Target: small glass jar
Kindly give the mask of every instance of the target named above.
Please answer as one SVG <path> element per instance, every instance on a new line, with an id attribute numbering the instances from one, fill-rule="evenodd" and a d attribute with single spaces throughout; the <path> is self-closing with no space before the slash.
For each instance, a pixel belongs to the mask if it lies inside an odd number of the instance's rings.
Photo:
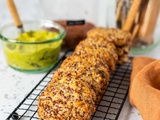
<path id="1" fill-rule="evenodd" d="M 36 41 L 32 42 L 25 40 L 20 41 L 15 38 L 19 37 L 20 33 L 19 31 L 13 23 L 3 26 L 0 31 L 0 38 L 2 41 L 3 48 L 8 65 L 13 68 L 20 71 L 29 72 L 34 73 L 47 71 L 53 67 L 57 61 L 59 57 L 59 55 L 61 48 L 62 43 L 66 33 L 64 28 L 60 25 L 52 21 L 46 20 L 35 20 L 31 21 L 23 21 L 23 28 L 25 32 L 33 31 L 37 31 L 44 30 L 57 33 L 57 36 L 53 38 L 44 40 L 42 41 Z"/>
<path id="2" fill-rule="evenodd" d="M 117 26 L 118 28 L 122 29 L 131 33 L 132 45 L 130 53 L 133 54 L 143 54 L 150 51 L 157 46 L 160 42 L 160 37 L 159 33 L 160 23 L 159 25 L 160 19 L 159 8 L 160 2 L 155 2 L 155 0 L 117 0 L 116 18 Z"/>

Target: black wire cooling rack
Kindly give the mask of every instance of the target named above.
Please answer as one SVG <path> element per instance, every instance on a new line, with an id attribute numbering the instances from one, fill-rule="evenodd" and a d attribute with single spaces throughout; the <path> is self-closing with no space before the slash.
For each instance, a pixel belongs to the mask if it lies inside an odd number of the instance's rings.
<path id="1" fill-rule="evenodd" d="M 119 116 L 125 101 L 128 94 L 128 90 L 130 81 L 130 76 L 132 68 L 131 64 L 132 58 L 130 57 L 129 61 L 125 64 L 121 66 L 116 66 L 116 68 L 115 72 L 111 75 L 110 80 L 110 82 L 108 86 L 105 94 L 98 105 L 97 104 L 96 112 L 91 116 L 91 120 L 117 120 Z M 72 51 L 67 51 L 61 58 L 58 62 L 54 67 L 54 68 L 47 73 L 42 79 L 31 91 L 23 100 L 14 110 L 8 117 L 7 120 L 38 120 L 39 118 L 38 119 L 37 109 L 38 97 L 42 91 L 46 88 L 47 85 L 50 81 L 55 70 L 56 71 L 57 70 L 64 59 L 72 54 Z"/>

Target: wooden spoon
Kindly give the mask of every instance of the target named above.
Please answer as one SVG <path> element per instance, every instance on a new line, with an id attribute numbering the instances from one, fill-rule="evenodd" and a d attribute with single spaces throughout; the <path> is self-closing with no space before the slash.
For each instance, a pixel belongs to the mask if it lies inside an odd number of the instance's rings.
<path id="1" fill-rule="evenodd" d="M 19 16 L 15 5 L 13 0 L 6 0 L 11 13 L 15 24 L 21 33 L 25 32 L 24 31 L 22 23 Z"/>

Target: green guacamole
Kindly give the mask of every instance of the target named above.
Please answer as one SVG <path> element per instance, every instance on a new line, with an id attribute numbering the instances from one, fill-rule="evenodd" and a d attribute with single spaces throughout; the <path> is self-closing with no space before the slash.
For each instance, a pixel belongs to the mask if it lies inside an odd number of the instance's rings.
<path id="1" fill-rule="evenodd" d="M 20 44 L 10 43 L 6 43 L 6 45 L 4 48 L 8 64 L 12 67 L 21 70 L 37 70 L 49 67 L 55 64 L 55 63 L 58 59 L 61 46 L 62 42 L 62 40 L 58 40 L 53 42 L 40 44 Z M 20 34 L 18 38 L 15 39 L 18 41 L 25 41 L 32 42 L 50 40 L 48 39 L 56 38 L 58 35 L 58 33 L 54 32 L 49 32 L 45 30 L 40 30 L 42 31 L 36 31 L 25 32 L 21 34 Z"/>

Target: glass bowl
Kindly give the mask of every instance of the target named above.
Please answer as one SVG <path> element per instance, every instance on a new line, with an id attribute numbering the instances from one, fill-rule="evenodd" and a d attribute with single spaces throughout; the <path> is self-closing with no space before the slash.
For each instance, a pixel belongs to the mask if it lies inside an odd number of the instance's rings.
<path id="1" fill-rule="evenodd" d="M 25 32 L 33 31 L 37 31 L 44 30 L 49 32 L 53 32 L 57 34 L 55 37 L 43 40 L 37 41 L 39 40 L 35 41 L 21 40 L 22 41 L 16 40 L 20 35 L 19 29 L 12 23 L 6 25 L 1 28 L 0 33 L 0 38 L 2 42 L 3 48 L 8 65 L 13 68 L 20 71 L 30 72 L 34 73 L 47 71 L 53 67 L 57 61 L 59 57 L 59 55 L 61 48 L 62 43 L 66 33 L 64 28 L 60 25 L 52 21 L 48 20 L 35 20 L 31 21 L 23 21 L 23 28 Z"/>

